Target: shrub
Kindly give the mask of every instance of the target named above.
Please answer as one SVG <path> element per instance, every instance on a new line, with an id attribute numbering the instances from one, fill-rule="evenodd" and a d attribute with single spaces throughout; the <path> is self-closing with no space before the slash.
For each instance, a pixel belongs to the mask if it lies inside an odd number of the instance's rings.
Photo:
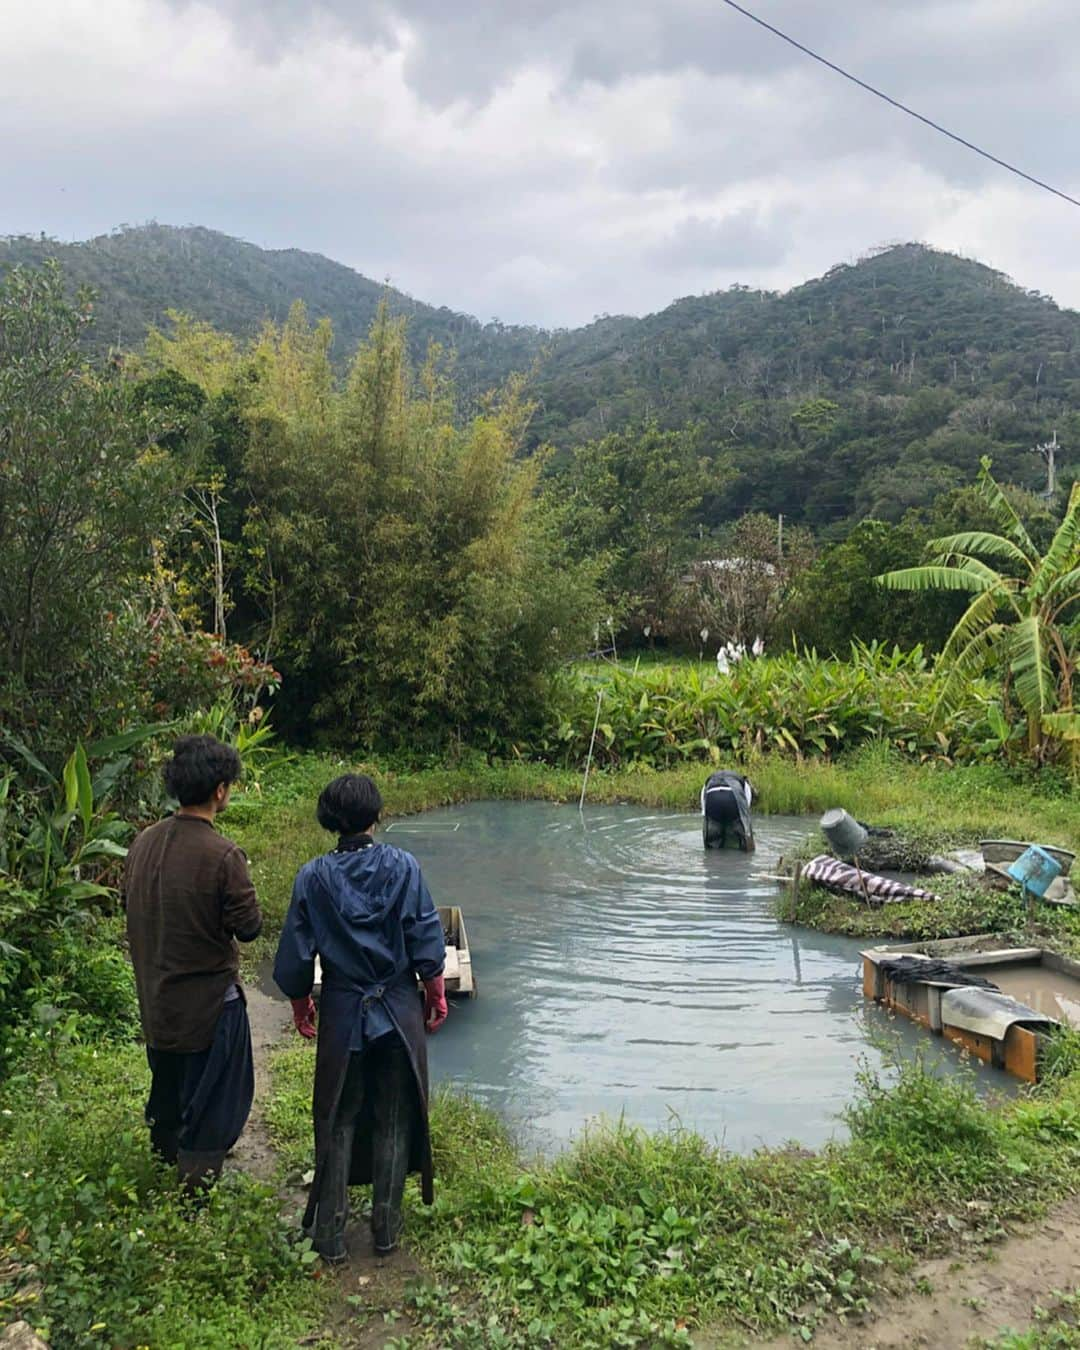
<path id="1" fill-rule="evenodd" d="M 181 523 L 189 464 L 154 447 L 152 427 L 131 406 L 127 390 L 115 367 L 102 372 L 87 368 L 79 341 L 93 310 L 88 292 L 69 304 L 58 268 L 51 265 L 36 273 L 14 269 L 0 284 L 0 553 L 0 716 L 31 732 L 37 744 L 54 744 L 86 732 L 87 716 L 109 715 L 116 689 L 117 650 L 110 640 L 108 615 L 146 598 L 149 563 L 160 541 Z"/>

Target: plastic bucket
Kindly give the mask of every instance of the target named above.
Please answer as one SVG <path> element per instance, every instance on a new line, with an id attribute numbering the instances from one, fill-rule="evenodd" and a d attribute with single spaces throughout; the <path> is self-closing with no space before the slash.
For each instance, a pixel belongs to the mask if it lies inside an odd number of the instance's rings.
<path id="1" fill-rule="evenodd" d="M 1022 885 L 1025 890 L 1040 898 L 1044 896 L 1051 883 L 1061 874 L 1062 869 L 1059 863 L 1043 849 L 1037 846 L 1030 846 L 1007 868 L 1009 876 Z"/>
<path id="2" fill-rule="evenodd" d="M 857 855 L 866 844 L 868 837 L 867 831 L 842 808 L 835 808 L 825 812 L 820 821 L 820 828 L 839 857 L 851 857 Z"/>

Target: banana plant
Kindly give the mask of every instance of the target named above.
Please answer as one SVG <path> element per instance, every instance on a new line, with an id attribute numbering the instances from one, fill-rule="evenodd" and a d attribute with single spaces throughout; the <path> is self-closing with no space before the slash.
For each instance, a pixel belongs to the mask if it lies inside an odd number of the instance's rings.
<path id="1" fill-rule="evenodd" d="M 945 590 L 968 593 L 972 598 L 938 658 L 938 668 L 945 673 L 934 717 L 938 722 L 955 707 L 957 693 L 985 670 L 996 665 L 1004 674 L 1006 692 L 1012 691 L 1026 718 L 1029 754 L 1037 761 L 1044 759 L 1053 740 L 1065 741 L 1080 749 L 1080 714 L 1074 705 L 1074 681 L 1078 658 L 1075 621 L 1080 605 L 1080 482 L 1073 485 L 1064 517 L 1045 554 L 1041 554 L 991 472 L 989 459 L 983 458 L 977 487 L 1001 532 L 965 531 L 931 541 L 934 557 L 929 564 L 887 573 L 875 580 L 887 589 L 916 591 Z"/>

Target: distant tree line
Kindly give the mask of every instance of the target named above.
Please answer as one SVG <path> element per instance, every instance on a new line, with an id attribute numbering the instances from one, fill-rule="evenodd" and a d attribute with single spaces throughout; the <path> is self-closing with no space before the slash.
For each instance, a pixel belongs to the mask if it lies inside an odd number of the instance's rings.
<path id="1" fill-rule="evenodd" d="M 853 640 L 940 649 L 963 610 L 963 596 L 931 589 L 887 595 L 874 578 L 919 563 L 934 538 L 998 527 L 969 474 L 960 487 L 939 480 L 930 499 L 812 531 L 787 494 L 813 458 L 823 481 L 844 462 L 824 449 L 848 413 L 823 392 L 802 398 L 786 415 L 790 442 L 755 452 L 778 495 L 775 503 L 724 517 L 745 474 L 735 453 L 715 453 L 708 418 L 670 426 L 655 412 L 553 452 L 535 443 L 551 409 L 533 396 L 536 383 L 514 376 L 469 411 L 455 382 L 459 366 L 437 342 L 415 361 L 405 320 L 383 302 L 344 370 L 329 320 L 311 321 L 302 302 L 246 340 L 180 312 L 150 334 L 142 352 L 86 363 L 84 335 L 95 314 L 90 294 L 72 298 L 58 267 L 11 271 L 0 287 L 0 541 L 7 564 L 0 585 L 0 713 L 37 745 L 108 732 L 137 718 L 165 720 L 231 692 L 251 701 L 284 678 L 276 715 L 295 738 L 439 753 L 454 743 L 494 750 L 525 746 L 541 721 L 549 675 L 572 657 L 600 647 L 711 652 L 726 640 L 846 655 Z M 949 390 L 920 388 L 887 409 L 888 394 L 857 394 L 895 441 L 931 423 L 946 405 L 976 419 L 992 411 Z M 1006 485 L 1004 492 L 1038 550 L 1052 538 L 1063 505 Z"/>

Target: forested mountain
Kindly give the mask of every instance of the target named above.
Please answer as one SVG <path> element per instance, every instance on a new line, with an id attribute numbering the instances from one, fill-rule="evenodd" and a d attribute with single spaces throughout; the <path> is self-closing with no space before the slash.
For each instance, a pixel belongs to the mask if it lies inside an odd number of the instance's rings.
<path id="1" fill-rule="evenodd" d="M 536 329 L 481 323 L 472 317 L 424 304 L 320 255 L 296 249 L 266 250 L 207 228 L 154 225 L 122 229 L 81 243 L 63 243 L 43 237 L 15 236 L 0 239 L 0 275 L 12 265 L 39 266 L 46 258 L 57 258 L 72 285 L 90 285 L 98 292 L 97 321 L 89 332 L 97 350 L 140 347 L 148 327 L 165 325 L 168 310 L 179 310 L 240 336 L 254 335 L 266 320 L 283 323 L 294 300 L 302 298 L 313 318 L 330 317 L 335 331 L 335 356 L 342 365 L 368 331 L 380 299 L 386 296 L 394 313 L 408 315 L 413 357 L 421 357 L 433 340 L 457 351 L 461 384 L 470 392 L 479 392 L 503 381 L 512 371 L 530 369 L 547 336 Z"/>
<path id="2" fill-rule="evenodd" d="M 537 406 L 532 438 L 558 446 L 557 466 L 578 444 L 648 417 L 667 427 L 701 426 L 700 451 L 716 460 L 718 490 L 707 506 L 708 525 L 759 509 L 826 530 L 869 515 L 896 520 L 909 508 L 927 506 L 944 490 L 972 481 L 982 455 L 991 454 L 998 476 L 1035 490 L 1045 483 L 1044 465 L 1031 448 L 1056 428 L 1062 445 L 1058 467 L 1066 481 L 1080 465 L 1080 317 L 980 264 L 913 244 L 888 248 L 784 294 L 737 288 L 682 300 L 646 318 L 609 317 L 577 330 L 559 333 L 489 324 L 417 302 L 320 256 L 295 250 L 267 251 L 206 229 L 152 225 L 70 245 L 23 237 L 0 242 L 0 265 L 59 257 L 72 281 L 91 283 L 100 293 L 97 342 L 134 347 L 169 308 L 181 309 L 238 334 L 252 333 L 267 318 L 281 321 L 295 298 L 335 323 L 335 355 L 343 360 L 366 331 L 380 296 L 388 294 L 394 312 L 408 314 L 414 356 L 435 339 L 456 349 L 459 388 L 470 398 L 516 370 L 531 371 Z"/>
<path id="3" fill-rule="evenodd" d="M 897 519 L 908 507 L 928 504 L 942 490 L 971 481 L 982 454 L 990 454 L 1000 475 L 1034 489 L 1046 483 L 1044 465 L 1030 448 L 1056 427 L 1062 440 L 1061 467 L 1080 464 L 1080 316 L 976 263 L 913 244 L 891 248 L 781 295 L 739 288 L 680 301 L 642 320 L 609 319 L 563 336 L 539 377 L 539 434 L 559 445 L 575 444 L 642 416 L 655 416 L 663 425 L 701 424 L 705 451 L 735 468 L 737 475 L 712 508 L 722 519 L 756 508 L 822 527 L 853 516 Z"/>

